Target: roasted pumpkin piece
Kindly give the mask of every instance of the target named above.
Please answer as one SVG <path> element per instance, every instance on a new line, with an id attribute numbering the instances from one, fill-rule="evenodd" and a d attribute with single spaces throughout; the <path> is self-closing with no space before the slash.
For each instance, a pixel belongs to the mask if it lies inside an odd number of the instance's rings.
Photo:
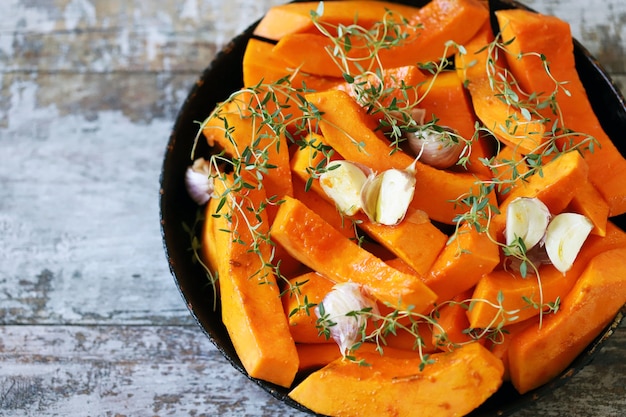
<path id="1" fill-rule="evenodd" d="M 243 77 L 244 87 L 254 87 L 262 83 L 267 84 L 275 83 L 288 77 L 290 86 L 296 89 L 309 89 L 317 91 L 321 91 L 335 86 L 344 80 L 328 77 L 321 77 L 305 73 L 290 66 L 289 64 L 272 53 L 273 44 L 252 37 L 248 42 L 243 58 Z M 297 110 L 294 105 L 293 111 Z"/>
<path id="2" fill-rule="evenodd" d="M 503 327 L 501 332 L 496 336 L 486 341 L 485 346 L 494 355 L 503 362 L 504 368 L 503 381 L 510 381 L 510 377 L 508 355 L 509 348 L 514 337 L 525 329 L 532 326 L 539 326 L 539 317 L 530 319 Z"/>
<path id="3" fill-rule="evenodd" d="M 584 215 L 593 223 L 594 227 L 591 233 L 601 236 L 605 236 L 607 231 L 607 224 L 610 213 L 610 207 L 603 197 L 594 185 L 589 180 L 581 184 L 566 210 Z"/>
<path id="4" fill-rule="evenodd" d="M 420 210 L 409 209 L 403 221 L 396 225 L 392 226 L 378 224 L 369 220 L 366 216 L 359 214 L 353 216 L 359 227 L 365 231 L 370 237 L 378 242 L 403 261 L 420 275 L 424 275 L 428 272 L 447 242 L 448 237 L 435 226 L 424 212 Z"/>
<path id="5" fill-rule="evenodd" d="M 474 341 L 473 336 L 469 333 L 470 327 L 466 313 L 468 304 L 468 300 L 472 297 L 473 290 L 471 288 L 458 294 L 451 299 L 451 303 L 438 307 L 436 317 L 436 325 L 433 326 L 432 337 L 432 344 L 440 350 L 449 351 L 456 349 L 463 344 L 469 343 Z M 482 340 L 477 343 L 484 343 L 484 340 Z"/>
<path id="6" fill-rule="evenodd" d="M 494 328 L 519 322 L 538 315 L 547 308 L 548 303 L 555 303 L 557 299 L 566 295 L 572 287 L 580 270 L 570 270 L 567 274 L 563 274 L 551 265 L 544 265 L 539 268 L 539 277 L 533 274 L 523 277 L 518 272 L 509 270 L 497 270 L 483 276 L 478 282 L 472 298 L 476 301 L 467 313 L 471 328 Z"/>
<path id="7" fill-rule="evenodd" d="M 250 92 L 243 91 L 234 99 L 226 102 L 217 109 L 202 125 L 202 131 L 209 145 L 223 149 L 228 157 L 241 158 L 247 151 L 258 155 L 262 165 L 269 167 L 263 174 L 262 186 L 266 189 L 268 197 L 273 198 L 277 201 L 284 195 L 293 195 L 293 190 L 287 141 L 283 133 L 277 134 L 267 125 L 262 123 L 261 117 L 255 116 L 256 111 L 261 107 L 263 98 Z"/>
<path id="8" fill-rule="evenodd" d="M 530 169 L 527 164 L 524 155 L 510 146 L 501 146 L 493 160 L 491 167 L 493 177 L 497 182 L 496 193 L 498 196 L 498 201 L 502 202 L 507 196 L 516 183 L 521 182 L 521 177 L 527 175 Z"/>
<path id="9" fill-rule="evenodd" d="M 299 372 L 309 372 L 317 370 L 325 366 L 333 361 L 342 357 L 343 356 L 337 344 L 333 343 L 297 343 L 296 347 L 299 357 Z"/>

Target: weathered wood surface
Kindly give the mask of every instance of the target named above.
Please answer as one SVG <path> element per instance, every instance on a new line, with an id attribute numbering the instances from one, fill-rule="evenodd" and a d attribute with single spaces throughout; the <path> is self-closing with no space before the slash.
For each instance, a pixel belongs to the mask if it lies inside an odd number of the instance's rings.
<path id="1" fill-rule="evenodd" d="M 0 17 L 0 416 L 11 416 L 161 416 L 170 415 L 275 416 L 304 416 L 278 402 L 230 367 L 191 319 L 169 273 L 162 248 L 158 214 L 159 173 L 165 145 L 177 111 L 198 74 L 226 41 L 253 21 L 278 0 L 158 0 L 154 1 L 124 0 L 3 1 Z M 515 416 L 620 416 L 626 414 L 626 325 L 622 325 L 590 366 L 557 391 Z M 574 35 L 597 57 L 623 89 L 626 84 L 626 4 L 622 0 L 526 1 L 534 9 L 560 16 L 571 23 Z"/>

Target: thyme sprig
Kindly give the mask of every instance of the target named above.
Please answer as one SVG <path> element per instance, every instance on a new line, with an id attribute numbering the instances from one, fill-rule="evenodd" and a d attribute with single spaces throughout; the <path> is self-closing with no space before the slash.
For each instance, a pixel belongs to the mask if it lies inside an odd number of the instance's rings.
<path id="1" fill-rule="evenodd" d="M 362 27 L 357 21 L 349 25 L 333 25 L 321 20 L 323 13 L 323 6 L 311 12 L 311 20 L 320 33 L 329 39 L 332 43 L 332 47 L 327 50 L 335 65 L 343 71 L 344 80 L 352 82 L 358 77 L 366 76 L 384 68 L 379 55 L 381 50 L 396 47 L 405 43 L 410 40 L 411 36 L 418 36 L 422 24 L 412 24 L 400 14 L 391 10 L 386 10 L 381 20 L 375 23 L 369 28 Z"/>
<path id="2" fill-rule="evenodd" d="M 552 313 L 558 311 L 560 300 L 546 304 L 537 303 L 529 297 L 524 297 L 525 307 L 508 311 L 504 305 L 504 294 L 500 291 L 495 302 L 485 299 L 448 300 L 438 305 L 428 314 L 419 313 L 413 310 L 412 305 L 407 309 L 402 309 L 388 303 L 384 304 L 391 310 L 386 314 L 381 314 L 370 308 L 365 308 L 346 313 L 346 316 L 354 318 L 356 323 L 357 316 L 365 318 L 364 323 L 359 329 L 360 339 L 350 347 L 349 352 L 344 355 L 346 359 L 361 365 L 369 365 L 364 360 L 359 358 L 358 350 L 365 343 L 375 344 L 375 350 L 382 355 L 389 342 L 389 338 L 396 336 L 401 332 L 405 332 L 414 338 L 413 349 L 420 359 L 420 371 L 432 361 L 425 349 L 427 345 L 424 337 L 432 337 L 433 332 L 436 332 L 436 346 L 440 349 L 456 349 L 466 344 L 485 339 L 494 344 L 502 344 L 504 336 L 507 332 L 506 326 L 518 320 L 520 311 L 528 309 L 535 309 Z M 467 341 L 455 342 L 451 340 L 446 330 L 438 321 L 442 307 L 457 307 L 470 311 L 479 303 L 487 304 L 495 310 L 491 323 L 483 328 L 474 328 L 468 327 L 462 331 L 468 336 Z M 308 305 L 308 308 L 317 307 L 319 312 L 316 324 L 320 336 L 331 339 L 331 330 L 337 323 L 333 321 L 321 302 L 317 305 Z M 367 323 L 373 326 L 368 327 Z"/>

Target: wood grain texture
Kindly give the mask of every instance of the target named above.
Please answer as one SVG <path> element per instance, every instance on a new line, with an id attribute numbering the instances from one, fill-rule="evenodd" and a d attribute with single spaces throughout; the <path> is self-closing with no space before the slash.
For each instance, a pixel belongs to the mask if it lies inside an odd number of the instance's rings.
<path id="1" fill-rule="evenodd" d="M 193 83 L 215 54 L 232 37 L 279 0 L 156 0 L 148 2 L 137 0 L 3 0 L 0 16 L 0 416 L 305 416 L 274 399 L 228 365 L 191 318 L 170 275 L 162 247 L 159 225 L 158 197 L 161 160 L 177 112 Z M 558 390 L 514 416 L 619 416 L 626 411 L 626 325 L 622 325 L 591 365 Z M 528 6 L 569 20 L 574 34 L 608 70 L 620 86 L 626 86 L 626 3 L 621 0 L 528 0 Z"/>
<path id="2" fill-rule="evenodd" d="M 56 415 L 61 416 L 160 416 L 177 415 L 200 416 L 241 416 L 245 415 L 274 416 L 279 409 L 275 400 L 253 384 L 242 384 L 242 375 L 227 364 L 224 359 L 195 328 L 162 326 L 51 326 L 2 326 L 0 332 L 3 348 L 0 354 L 0 416 Z M 284 415 L 298 415 L 287 410 Z"/>

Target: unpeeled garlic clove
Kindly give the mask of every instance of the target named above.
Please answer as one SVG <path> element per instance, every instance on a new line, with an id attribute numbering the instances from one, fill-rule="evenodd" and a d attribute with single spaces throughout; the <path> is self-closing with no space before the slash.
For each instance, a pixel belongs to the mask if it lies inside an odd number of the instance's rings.
<path id="1" fill-rule="evenodd" d="M 582 246 L 593 229 L 593 224 L 588 218 L 583 215 L 575 213 L 561 213 L 553 218 L 547 227 L 545 239 L 545 245 L 546 251 L 550 260 L 558 271 L 565 273 L 570 270 Z"/>
<path id="2" fill-rule="evenodd" d="M 414 132 L 407 132 L 406 137 L 409 148 L 417 155 L 419 160 L 424 163 L 439 169 L 445 169 L 453 166 L 457 164 L 465 146 L 464 142 L 458 139 L 458 135 L 453 129 L 446 127 L 438 127 L 426 126 L 418 129 Z"/>
<path id="3" fill-rule="evenodd" d="M 363 210 L 370 220 L 376 223 L 387 225 L 395 225 L 402 221 L 413 198 L 416 183 L 415 172 L 410 168 L 406 170 L 389 169 L 375 176 L 371 176 L 365 184 L 362 191 L 362 204 Z"/>
<path id="4" fill-rule="evenodd" d="M 368 308 L 370 313 L 377 315 L 378 311 L 375 301 L 367 296 L 362 289 L 360 285 L 350 282 L 336 284 L 333 288 L 324 298 L 322 302 L 328 320 L 332 321 L 335 325 L 329 327 L 330 333 L 333 338 L 338 345 L 343 355 L 346 355 L 354 344 L 360 341 L 361 337 L 361 331 L 365 326 L 367 322 L 367 313 L 363 311 Z M 318 306 L 315 311 L 318 318 L 322 318 Z"/>
<path id="5" fill-rule="evenodd" d="M 353 215 L 361 209 L 361 190 L 367 179 L 367 175 L 361 166 L 351 162 L 343 160 L 332 161 L 327 165 L 326 169 L 319 177 L 319 182 L 321 187 L 327 196 L 334 201 L 339 210 L 344 214 L 349 216 Z"/>
<path id="6" fill-rule="evenodd" d="M 542 201 L 536 198 L 521 197 L 512 201 L 507 208 L 505 236 L 507 245 L 512 245 L 517 239 L 521 238 L 527 250 L 531 249 L 543 239 L 551 217 L 550 211 Z"/>
<path id="7" fill-rule="evenodd" d="M 211 173 L 211 167 L 209 162 L 203 158 L 197 158 L 191 166 L 188 167 L 185 173 L 185 184 L 187 192 L 194 202 L 195 202 L 199 205 L 203 205 L 213 196 L 214 188 L 213 179 Z"/>

